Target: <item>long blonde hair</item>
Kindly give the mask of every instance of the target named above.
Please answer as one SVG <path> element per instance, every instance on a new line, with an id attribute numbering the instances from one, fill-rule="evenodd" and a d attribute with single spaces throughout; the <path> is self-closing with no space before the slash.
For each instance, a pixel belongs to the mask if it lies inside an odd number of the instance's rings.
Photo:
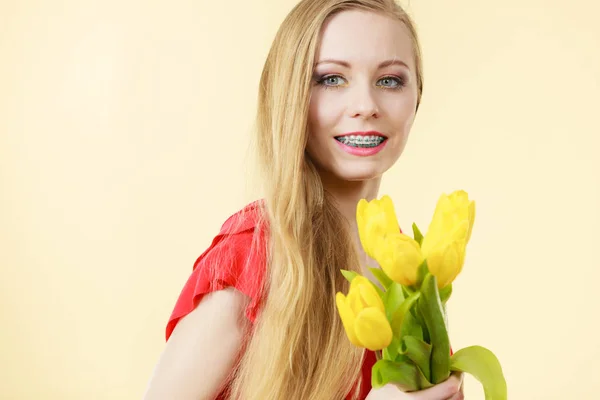
<path id="1" fill-rule="evenodd" d="M 277 33 L 265 63 L 260 83 L 255 137 L 264 191 L 264 215 L 269 231 L 267 272 L 264 289 L 266 298 L 233 376 L 230 387 L 230 398 L 244 400 L 322 400 L 343 399 L 359 379 L 364 352 L 352 345 L 347 339 L 335 306 L 335 291 L 347 291 L 348 285 L 340 273 L 341 268 L 360 271 L 358 258 L 348 227 L 333 201 L 325 191 L 316 168 L 305 154 L 308 132 L 308 113 L 314 62 L 321 29 L 328 18 L 343 10 L 360 9 L 381 13 L 396 19 L 405 24 L 413 39 L 418 83 L 418 105 L 422 90 L 421 53 L 414 25 L 407 13 L 392 0 L 303 0 L 288 14 Z"/>

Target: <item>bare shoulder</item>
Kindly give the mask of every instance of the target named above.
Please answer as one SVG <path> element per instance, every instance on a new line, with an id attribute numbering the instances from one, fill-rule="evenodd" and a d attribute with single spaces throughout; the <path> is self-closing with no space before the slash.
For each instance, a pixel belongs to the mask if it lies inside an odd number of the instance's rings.
<path id="1" fill-rule="evenodd" d="M 211 327 L 210 332 L 221 329 L 229 332 L 234 327 L 233 331 L 244 329 L 247 325 L 247 320 L 244 315 L 244 310 L 250 301 L 249 297 L 232 287 L 229 287 L 224 289 L 206 294 L 195 309 L 179 321 L 167 343 L 174 342 L 178 342 L 177 338 L 209 328 L 208 323 Z"/>
<path id="2" fill-rule="evenodd" d="M 179 321 L 170 337 L 156 366 L 147 388 L 144 400 L 175 398 L 183 400 L 190 399 L 212 399 L 217 395 L 233 367 L 250 324 L 243 313 L 250 299 L 234 288 L 230 287 L 206 294 L 192 312 L 188 314 Z"/>

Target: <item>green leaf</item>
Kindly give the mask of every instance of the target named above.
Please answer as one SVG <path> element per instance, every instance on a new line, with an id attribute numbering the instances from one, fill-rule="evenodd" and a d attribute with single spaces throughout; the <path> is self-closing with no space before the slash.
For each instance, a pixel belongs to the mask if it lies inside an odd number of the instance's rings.
<path id="1" fill-rule="evenodd" d="M 450 374 L 450 343 L 445 321 L 445 315 L 437 287 L 437 280 L 434 275 L 428 274 L 425 278 L 421 287 L 421 296 L 418 301 L 417 308 L 426 325 L 429 335 L 429 342 L 432 346 L 431 365 L 431 377 L 430 381 L 434 384 L 440 383 L 448 378 Z"/>
<path id="2" fill-rule="evenodd" d="M 507 400 L 507 386 L 500 363 L 496 356 L 489 350 L 480 346 L 470 346 L 457 351 L 451 358 L 451 370 L 464 372 L 470 374 L 475 378 L 483 385 L 485 396 L 485 400 Z"/>
<path id="3" fill-rule="evenodd" d="M 389 287 L 393 282 L 382 269 L 378 268 L 369 267 L 368 269 L 372 272 L 376 279 L 381 283 L 383 287 L 387 290 Z"/>
<path id="4" fill-rule="evenodd" d="M 417 223 L 413 223 L 412 226 L 414 236 L 414 240 L 419 244 L 420 247 L 422 245 L 423 237 L 423 236 L 416 224 Z"/>
<path id="5" fill-rule="evenodd" d="M 410 312 L 405 315 L 401 325 L 399 336 L 400 337 L 408 336 L 412 336 L 420 339 L 425 341 L 424 338 L 424 328 L 416 319 Z"/>
<path id="6" fill-rule="evenodd" d="M 400 340 L 398 336 L 393 336 L 391 342 L 387 347 L 382 350 L 383 359 L 392 360 L 390 361 L 395 361 L 399 353 L 398 353 L 400 349 Z"/>
<path id="7" fill-rule="evenodd" d="M 402 285 L 403 294 L 405 298 L 410 297 L 416 290 L 413 288 Z"/>
<path id="8" fill-rule="evenodd" d="M 397 363 L 406 362 L 413 362 L 405 354 L 399 353 L 398 353 L 394 359 L 392 360 Z"/>
<path id="9" fill-rule="evenodd" d="M 405 299 L 402 289 L 402 286 L 398 283 L 392 282 L 386 291 L 383 299 L 388 320 L 391 322 L 393 316 L 397 311 Z"/>
<path id="10" fill-rule="evenodd" d="M 369 280 L 369 282 L 371 285 L 376 291 L 382 300 L 384 300 L 385 294 L 375 283 Z"/>
<path id="11" fill-rule="evenodd" d="M 405 355 L 417 365 L 427 380 L 430 381 L 430 360 L 432 348 L 431 345 L 416 337 L 412 336 L 402 336 L 401 353 Z"/>
<path id="12" fill-rule="evenodd" d="M 439 291 L 441 301 L 444 305 L 447 302 L 450 297 L 452 293 L 452 284 L 450 283 Z"/>
<path id="13" fill-rule="evenodd" d="M 359 275 L 357 272 L 341 269 L 341 272 L 344 277 L 348 282 L 352 282 L 352 281 L 355 277 Z"/>
<path id="14" fill-rule="evenodd" d="M 419 311 L 418 307 L 414 307 L 411 311 L 411 316 L 414 321 L 414 324 L 420 327 L 421 331 L 421 335 L 420 338 L 422 338 L 425 342 L 429 343 L 431 342 L 430 338 L 430 334 L 427 328 L 427 326 L 420 312 Z M 413 334 L 413 336 L 417 336 L 415 335 Z"/>
<path id="15" fill-rule="evenodd" d="M 377 388 L 381 387 L 389 383 L 393 383 L 403 391 L 408 392 L 429 388 L 433 385 L 426 379 L 418 367 L 412 361 L 400 362 L 395 362 L 383 359 L 376 362 L 372 370 L 372 387 Z"/>
<path id="16" fill-rule="evenodd" d="M 397 335 L 401 332 L 402 328 L 406 315 L 410 313 L 411 308 L 415 305 L 421 294 L 420 292 L 415 292 L 403 301 L 399 308 L 395 312 L 391 319 L 391 323 L 392 331 Z"/>
<path id="17" fill-rule="evenodd" d="M 353 279 L 359 275 L 357 272 L 341 269 L 341 272 L 344 277 L 347 281 L 351 283 Z M 378 294 L 382 300 L 384 297 L 384 292 L 376 285 L 370 280 L 369 281 Z"/>
<path id="18" fill-rule="evenodd" d="M 426 258 L 421 264 L 418 269 L 416 286 L 419 288 L 422 286 L 423 281 L 429 272 L 427 260 Z"/>

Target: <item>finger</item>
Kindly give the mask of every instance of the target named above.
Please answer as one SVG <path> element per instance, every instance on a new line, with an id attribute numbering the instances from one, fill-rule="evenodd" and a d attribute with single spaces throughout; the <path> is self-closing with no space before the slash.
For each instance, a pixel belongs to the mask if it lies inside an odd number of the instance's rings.
<path id="1" fill-rule="evenodd" d="M 455 376 L 458 380 L 459 378 L 460 385 L 459 387 L 461 391 L 464 385 L 464 373 L 456 371 L 455 371 L 453 372 L 452 372 L 451 376 Z"/>
<path id="2" fill-rule="evenodd" d="M 460 374 L 460 378 L 461 382 L 459 392 L 455 394 L 447 400 L 464 400 L 464 375 L 462 374 Z"/>
<path id="3" fill-rule="evenodd" d="M 452 399 L 452 395 L 453 396 L 459 393 L 462 383 L 463 378 L 462 374 L 458 373 L 453 373 L 447 380 L 439 384 L 427 389 L 418 392 L 418 395 L 414 397 L 414 400 L 429 400 L 438 399 L 442 400 Z"/>
<path id="4" fill-rule="evenodd" d="M 464 400 L 464 395 L 462 391 L 462 390 L 446 400 Z"/>

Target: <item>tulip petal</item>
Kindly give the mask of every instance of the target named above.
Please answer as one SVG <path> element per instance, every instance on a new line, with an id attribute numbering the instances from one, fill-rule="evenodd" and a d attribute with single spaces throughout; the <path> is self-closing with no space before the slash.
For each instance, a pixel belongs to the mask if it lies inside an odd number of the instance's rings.
<path id="1" fill-rule="evenodd" d="M 351 289 L 348 293 L 346 300 L 347 304 L 351 310 L 354 315 L 358 315 L 358 313 L 363 310 L 365 306 L 363 303 L 359 293 L 358 289 L 353 290 Z"/>
<path id="2" fill-rule="evenodd" d="M 444 279 L 438 282 L 438 287 L 442 288 L 454 281 L 454 280 L 462 269 L 462 259 L 461 254 L 463 251 L 461 244 L 465 241 L 460 241 L 451 243 L 446 249 L 444 256 L 445 270 L 443 274 Z"/>
<path id="3" fill-rule="evenodd" d="M 432 219 L 427 232 L 421 244 L 423 255 L 427 258 L 441 246 L 445 246 L 448 241 L 455 239 L 460 235 L 460 239 L 464 239 L 468 242 L 471 235 L 475 212 L 475 202 L 469 201 L 468 194 L 463 190 L 458 190 L 448 195 L 442 194 L 439 199 Z"/>
<path id="4" fill-rule="evenodd" d="M 358 203 L 357 204 L 357 216 L 363 216 L 368 203 L 366 200 L 367 199 L 360 199 Z"/>
<path id="5" fill-rule="evenodd" d="M 469 232 L 469 222 L 466 218 L 465 220 L 457 221 L 453 227 L 453 229 L 450 233 L 449 236 L 450 240 L 466 240 L 467 237 Z"/>
<path id="6" fill-rule="evenodd" d="M 380 200 L 381 204 L 386 220 L 386 233 L 392 233 L 399 232 L 400 229 L 398 221 L 392 199 L 388 195 L 384 195 Z"/>
<path id="7" fill-rule="evenodd" d="M 356 216 L 360 242 L 366 254 L 373 258 L 381 240 L 387 233 L 395 233 L 400 231 L 399 225 L 391 198 L 386 195 L 380 199 L 376 199 L 369 201 L 362 199 L 357 203 Z"/>
<path id="8" fill-rule="evenodd" d="M 456 278 L 462 271 L 464 264 L 466 253 L 466 240 L 461 240 L 463 241 L 458 241 L 453 243 L 454 251 L 457 257 L 456 266 L 453 276 L 452 276 L 450 281 L 445 284 L 447 285 L 454 281 Z"/>
<path id="9" fill-rule="evenodd" d="M 352 280 L 349 291 L 356 291 L 359 286 L 363 285 L 367 285 L 370 283 L 369 279 L 362 275 L 358 275 Z"/>
<path id="10" fill-rule="evenodd" d="M 363 309 L 357 316 L 354 324 L 356 336 L 361 343 L 363 343 L 364 347 L 372 351 L 380 350 L 388 346 L 391 342 L 393 336 L 391 327 L 384 313 L 380 310 L 373 307 Z"/>
<path id="11" fill-rule="evenodd" d="M 375 255 L 379 244 L 386 234 L 385 219 L 385 214 L 378 214 L 368 215 L 368 216 L 365 222 L 365 237 L 363 246 L 366 253 L 373 259 Z"/>
<path id="12" fill-rule="evenodd" d="M 366 285 L 359 285 L 358 289 L 360 293 L 362 301 L 367 307 L 373 307 L 378 309 L 385 314 L 385 309 L 384 304 L 381 298 L 370 283 Z"/>
<path id="13" fill-rule="evenodd" d="M 384 272 L 394 281 L 406 286 L 414 285 L 417 281 L 419 268 L 423 261 L 423 256 L 420 248 L 417 242 L 408 236 L 400 233 L 387 235 L 385 240 L 382 244 L 376 258 Z"/>
<path id="14" fill-rule="evenodd" d="M 454 243 L 450 243 L 444 247 L 437 249 L 435 253 L 431 254 L 427 260 L 430 273 L 437 278 L 438 288 L 440 289 L 452 282 L 457 273 L 459 258 Z"/>
<path id="15" fill-rule="evenodd" d="M 476 212 L 475 206 L 475 202 L 471 201 L 469 205 L 469 228 L 466 241 L 469 242 L 471 235 L 472 230 L 474 223 Z"/>
<path id="16" fill-rule="evenodd" d="M 365 220 L 365 212 L 368 204 L 365 199 L 361 199 L 357 205 L 357 210 L 356 215 L 359 237 L 361 244 L 364 249 L 366 246 Z"/>
<path id="17" fill-rule="evenodd" d="M 436 249 L 436 251 L 430 254 L 427 254 L 426 257 L 429 272 L 437 277 L 442 273 L 441 271 L 443 267 L 443 262 L 444 260 L 443 255 L 445 249 Z"/>
<path id="18" fill-rule="evenodd" d="M 336 295 L 336 305 L 343 325 L 345 329 L 347 335 L 351 343 L 359 347 L 364 347 L 357 337 L 354 329 L 356 317 L 355 316 L 347 302 L 347 298 L 341 293 L 339 291 Z"/>

